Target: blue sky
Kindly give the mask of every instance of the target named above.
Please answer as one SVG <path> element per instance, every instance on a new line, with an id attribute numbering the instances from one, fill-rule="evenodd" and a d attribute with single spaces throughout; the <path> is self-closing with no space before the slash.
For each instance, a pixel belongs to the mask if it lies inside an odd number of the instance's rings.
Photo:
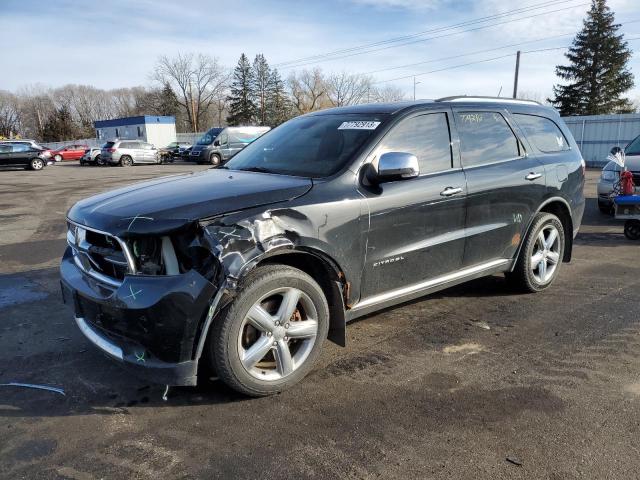
<path id="1" fill-rule="evenodd" d="M 218 58 L 222 64 L 232 67 L 242 51 L 251 57 L 262 52 L 272 64 L 415 33 L 541 3 L 544 0 L 526 0 L 523 4 L 501 0 L 454 1 L 438 0 L 331 0 L 315 1 L 238 0 L 213 2 L 204 0 L 165 1 L 161 0 L 0 0 L 0 41 L 3 46 L 3 73 L 0 79 L 0 89 L 15 90 L 30 83 L 58 86 L 70 83 L 89 84 L 104 88 L 151 84 L 150 75 L 158 55 L 182 52 L 202 52 Z M 379 81 L 428 72 L 461 64 L 514 53 L 516 49 L 529 50 L 569 45 L 573 34 L 578 30 L 587 8 L 586 0 L 558 1 L 557 5 L 513 16 L 508 19 L 534 15 L 544 15 L 489 28 L 316 64 L 327 72 L 369 72 L 421 62 L 431 62 L 372 74 Z M 416 94 L 422 99 L 453 94 L 497 95 L 500 89 L 508 95 L 512 89 L 514 56 L 499 60 L 417 76 Z M 519 89 L 543 98 L 551 93 L 555 65 L 563 61 L 562 51 L 523 54 Z M 637 0 L 608 0 L 628 37 L 640 37 L 640 10 Z M 531 42 L 521 46 L 444 60 L 440 59 L 523 42 Z M 413 93 L 413 77 L 388 82 L 403 89 L 410 97 Z M 640 86 L 640 55 L 634 54 L 632 68 Z M 639 40 L 630 42 L 631 47 L 640 52 Z M 640 97 L 640 88 L 636 87 L 631 94 L 634 99 Z M 282 68 L 283 76 L 292 69 Z"/>

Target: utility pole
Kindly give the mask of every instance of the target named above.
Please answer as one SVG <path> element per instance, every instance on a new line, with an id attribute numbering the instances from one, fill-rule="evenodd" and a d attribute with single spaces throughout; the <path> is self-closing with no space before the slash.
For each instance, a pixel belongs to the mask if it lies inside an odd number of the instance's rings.
<path id="1" fill-rule="evenodd" d="M 416 76 L 414 76 L 413 79 L 413 99 L 415 102 L 416 98 L 416 85 L 421 83 L 420 81 L 416 82 Z"/>
<path id="2" fill-rule="evenodd" d="M 515 72 L 514 79 L 513 98 L 517 98 L 518 83 L 519 77 L 519 71 L 520 61 L 521 51 L 518 50 L 516 55 L 516 59 Z"/>

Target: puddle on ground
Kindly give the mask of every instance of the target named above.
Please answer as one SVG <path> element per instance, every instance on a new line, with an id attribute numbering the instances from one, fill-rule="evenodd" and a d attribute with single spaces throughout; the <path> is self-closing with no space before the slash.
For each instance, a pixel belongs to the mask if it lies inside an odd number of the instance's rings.
<path id="1" fill-rule="evenodd" d="M 32 282 L 24 277 L 8 276 L 6 277 L 0 277 L 0 309 L 15 305 L 43 299 L 49 295 L 42 287 Z"/>

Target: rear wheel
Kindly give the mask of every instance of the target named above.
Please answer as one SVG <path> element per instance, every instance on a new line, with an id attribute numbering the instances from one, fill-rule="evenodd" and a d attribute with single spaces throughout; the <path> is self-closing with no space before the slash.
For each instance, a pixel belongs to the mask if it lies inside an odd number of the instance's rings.
<path id="1" fill-rule="evenodd" d="M 528 292 L 538 292 L 550 286 L 557 277 L 564 253 L 565 243 L 565 235 L 562 223 L 555 215 L 548 213 L 538 213 L 535 217 L 520 252 L 515 268 L 512 272 L 507 273 L 508 280 L 513 283 L 516 288 Z"/>
<path id="2" fill-rule="evenodd" d="M 624 233 L 625 237 L 631 240 L 640 240 L 640 220 L 633 219 L 625 221 L 624 229 Z"/>
<path id="3" fill-rule="evenodd" d="M 58 162 L 62 161 L 62 156 L 60 154 L 56 154 L 54 157 L 55 161 Z"/>
<path id="4" fill-rule="evenodd" d="M 213 328 L 209 340 L 209 354 L 214 368 L 220 378 L 233 389 L 250 396 L 264 396 L 287 389 L 302 379 L 311 369 L 320 352 L 328 331 L 329 313 L 326 299 L 321 288 L 309 275 L 292 267 L 280 265 L 270 265 L 256 268 L 241 284 L 240 292 L 231 305 L 222 311 Z"/>
<path id="5" fill-rule="evenodd" d="M 127 166 L 131 166 L 132 164 L 132 160 L 130 156 L 125 156 L 127 155 L 120 157 L 120 166 L 124 167 Z"/>
<path id="6" fill-rule="evenodd" d="M 95 158 L 95 163 L 99 166 L 103 166 L 105 165 L 105 161 L 102 159 L 101 155 L 97 155 Z"/>
<path id="7" fill-rule="evenodd" d="M 33 158 L 30 162 L 30 168 L 33 170 L 38 171 L 43 169 L 44 167 L 44 162 L 42 159 L 38 158 Z"/>

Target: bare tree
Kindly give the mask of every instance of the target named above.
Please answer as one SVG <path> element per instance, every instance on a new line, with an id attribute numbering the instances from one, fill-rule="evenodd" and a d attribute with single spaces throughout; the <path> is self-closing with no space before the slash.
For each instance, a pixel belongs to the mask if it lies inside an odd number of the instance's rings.
<path id="1" fill-rule="evenodd" d="M 391 85 L 380 88 L 373 89 L 370 93 L 371 101 L 378 103 L 385 103 L 401 101 L 406 99 L 406 96 L 403 90 L 398 87 L 392 86 Z"/>
<path id="2" fill-rule="evenodd" d="M 45 126 L 51 116 L 55 114 L 55 105 L 51 97 L 51 89 L 40 84 L 23 86 L 17 93 L 19 99 L 21 131 L 23 135 L 35 138 L 42 138 Z"/>
<path id="3" fill-rule="evenodd" d="M 7 137 L 11 137 L 20 131 L 20 117 L 18 97 L 14 94 L 8 91 L 0 90 L 0 136 Z"/>
<path id="4" fill-rule="evenodd" d="M 362 103 L 369 101 L 368 96 L 370 96 L 372 79 L 367 76 L 359 74 L 351 74 L 344 72 L 330 75 L 327 80 L 327 96 L 332 105 L 337 107 L 339 106 L 352 105 Z"/>
<path id="5" fill-rule="evenodd" d="M 207 55 L 201 54 L 196 55 L 190 53 L 186 54 L 179 54 L 175 57 L 160 56 L 152 77 L 161 84 L 169 84 L 177 94 L 179 104 L 185 111 L 192 130 L 197 131 L 215 100 L 226 87 L 230 75 L 219 65 L 218 60 Z"/>
<path id="6" fill-rule="evenodd" d="M 330 105 L 327 99 L 327 88 L 326 81 L 320 68 L 316 68 L 312 70 L 304 70 L 299 73 L 293 72 L 289 77 L 288 82 L 294 108 L 300 114 L 306 113 L 324 108 Z"/>

